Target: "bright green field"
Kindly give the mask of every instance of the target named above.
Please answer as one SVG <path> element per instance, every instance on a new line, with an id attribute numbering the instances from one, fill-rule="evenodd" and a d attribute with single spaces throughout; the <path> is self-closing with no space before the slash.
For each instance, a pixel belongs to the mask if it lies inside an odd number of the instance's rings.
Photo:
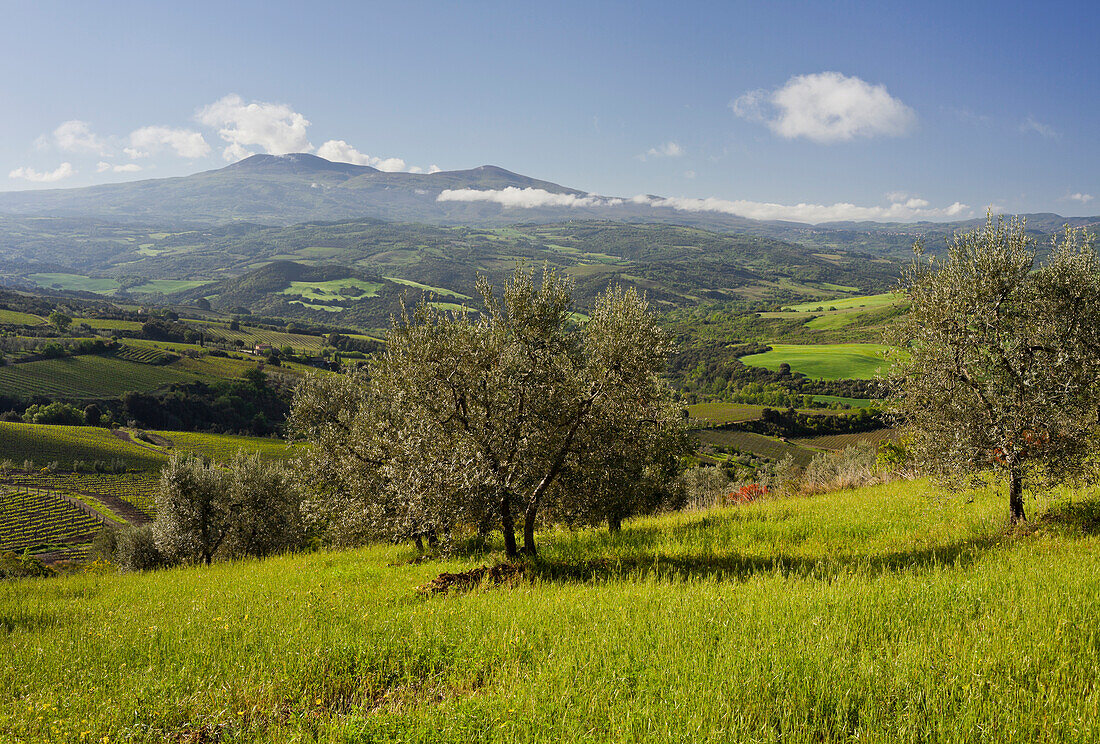
<path id="1" fill-rule="evenodd" d="M 168 294 L 206 285 L 212 283 L 209 281 L 195 280 L 179 280 L 155 279 L 130 288 L 129 291 L 137 293 L 163 293 Z"/>
<path id="2" fill-rule="evenodd" d="M 784 362 L 788 363 L 793 371 L 800 372 L 812 378 L 827 379 L 870 379 L 884 367 L 883 355 L 888 347 L 880 344 L 856 343 L 852 344 L 829 344 L 813 345 L 771 344 L 773 351 L 741 357 L 740 361 L 747 365 L 763 367 L 775 371 Z"/>
<path id="3" fill-rule="evenodd" d="M 217 462 L 228 462 L 240 450 L 250 453 L 258 452 L 262 458 L 270 460 L 287 459 L 296 454 L 296 448 L 279 439 L 223 434 L 215 434 L 184 432 L 159 431 L 153 432 L 170 440 L 174 449 L 206 456 Z"/>
<path id="4" fill-rule="evenodd" d="M 1087 742 L 1100 740 L 1100 544 L 1097 502 L 1062 505 L 1033 531 L 1004 534 L 1005 498 L 978 491 L 971 503 L 917 482 L 630 522 L 617 538 L 598 532 L 543 534 L 543 558 L 529 570 L 535 581 L 455 595 L 419 596 L 414 588 L 438 574 L 493 562 L 497 556 L 412 564 L 408 547 L 385 546 L 137 575 L 91 575 L 0 583 L 0 733 L 2 741 L 445 742 Z"/>
<path id="5" fill-rule="evenodd" d="M 885 293 L 883 294 L 840 298 L 828 300 L 816 300 L 794 305 L 786 306 L 782 309 L 787 311 L 802 312 L 814 312 L 820 307 L 825 310 L 832 308 L 839 310 L 854 308 L 873 308 L 892 304 L 900 300 L 902 296 L 897 293 Z"/>
<path id="6" fill-rule="evenodd" d="M 42 287 L 53 288 L 76 291 L 83 291 L 103 294 L 112 293 L 119 289 L 118 280 L 113 278 L 94 278 L 66 273 L 35 273 L 26 277 Z"/>
<path id="7" fill-rule="evenodd" d="M 348 278 L 319 282 L 291 282 L 289 286 L 281 292 L 285 295 L 297 296 L 307 300 L 343 300 L 352 301 L 363 298 L 376 296 L 377 291 L 384 285 L 381 283 Z M 339 289 L 350 286 L 363 290 L 362 294 L 353 297 L 340 294 Z"/>
<path id="8" fill-rule="evenodd" d="M 93 329 L 114 330 L 140 330 L 142 326 L 141 322 L 112 319 L 77 317 L 73 319 L 73 326 L 79 326 L 85 323 Z"/>
<path id="9" fill-rule="evenodd" d="M 41 325 L 46 323 L 45 319 L 35 315 L 14 311 L 4 309 L 0 309 L 0 323 L 16 325 Z"/>
<path id="10" fill-rule="evenodd" d="M 814 403 L 838 403 L 845 404 L 854 408 L 868 408 L 872 406 L 873 401 L 868 399 L 852 398 L 839 396 L 823 395 L 814 395 Z"/>
<path id="11" fill-rule="evenodd" d="M 459 299 L 470 299 L 468 296 L 448 289 L 422 284 L 414 281 L 392 277 L 384 277 L 388 280 L 395 283 L 433 293 L 439 296 L 453 297 Z"/>

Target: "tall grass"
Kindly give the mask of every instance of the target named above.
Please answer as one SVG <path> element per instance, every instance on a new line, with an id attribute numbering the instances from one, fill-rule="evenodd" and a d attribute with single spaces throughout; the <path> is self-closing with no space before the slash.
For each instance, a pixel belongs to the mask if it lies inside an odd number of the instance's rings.
<path id="1" fill-rule="evenodd" d="M 639 520 L 615 535 L 597 531 L 547 534 L 543 556 L 528 566 L 526 582 L 460 594 L 424 597 L 414 589 L 441 571 L 455 571 L 494 561 L 495 555 L 410 564 L 411 549 L 387 546 L 133 575 L 98 574 L 0 585 L 0 741 L 515 741 L 779 742 L 840 741 L 937 742 L 1094 741 L 1100 738 L 1100 539 L 1100 515 L 1083 493 L 1060 494 L 1030 508 L 1048 514 L 1027 531 L 1006 533 L 1002 500 L 987 490 L 956 498 L 918 481 Z"/>

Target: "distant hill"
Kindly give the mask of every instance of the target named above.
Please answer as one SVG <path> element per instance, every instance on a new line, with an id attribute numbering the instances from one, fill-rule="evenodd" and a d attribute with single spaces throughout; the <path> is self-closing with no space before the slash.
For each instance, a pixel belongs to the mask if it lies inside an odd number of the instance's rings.
<path id="1" fill-rule="evenodd" d="M 273 226 L 367 218 L 441 225 L 500 226 L 518 223 L 543 223 L 590 219 L 682 225 L 775 238 L 816 248 L 844 248 L 875 253 L 905 253 L 916 236 L 926 235 L 934 251 L 954 230 L 981 222 L 973 220 L 949 223 L 835 223 L 818 225 L 755 220 L 714 212 L 689 212 L 640 204 L 627 200 L 591 199 L 584 191 L 518 174 L 493 165 L 428 174 L 380 171 L 372 167 L 333 162 L 307 153 L 283 155 L 255 155 L 228 166 L 183 177 L 156 179 L 81 188 L 24 191 L 0 193 L 0 217 L 50 217 L 79 221 L 154 226 L 169 230 L 243 222 Z M 556 195 L 581 197 L 568 206 L 508 207 L 493 202 L 438 201 L 443 190 L 500 190 L 507 189 L 537 189 Z M 1072 218 L 1043 214 L 1029 216 L 1035 233 L 1047 234 L 1067 223 L 1078 225 L 1100 225 L 1100 217 Z M 9 234 L 12 222 L 0 220 L 0 238 Z"/>
<path id="2" fill-rule="evenodd" d="M 0 214 L 64 216 L 179 226 L 244 221 L 281 225 L 311 221 L 370 217 L 391 220 L 460 223 L 501 222 L 499 205 L 435 201 L 444 189 L 473 189 L 537 188 L 556 194 L 577 194 L 581 192 L 488 165 L 468 170 L 423 174 L 382 172 L 372 167 L 333 162 L 303 153 L 282 156 L 255 155 L 220 169 L 177 178 L 156 179 L 72 189 L 58 189 L 0 193 Z M 540 216 L 524 211 L 523 219 Z"/>

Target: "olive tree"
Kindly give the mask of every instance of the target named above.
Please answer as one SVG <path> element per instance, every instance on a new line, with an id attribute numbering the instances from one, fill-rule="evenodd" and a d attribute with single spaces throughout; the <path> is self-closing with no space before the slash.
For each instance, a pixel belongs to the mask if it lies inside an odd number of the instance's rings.
<path id="1" fill-rule="evenodd" d="M 262 556 L 299 547 L 304 537 L 300 507 L 301 501 L 295 480 L 282 464 L 265 462 L 255 453 L 250 456 L 239 451 L 228 467 L 220 467 L 196 456 L 174 453 L 162 470 L 156 498 L 157 514 L 153 526 L 153 534 L 158 550 L 170 561 L 211 563 L 215 556 L 224 557 Z"/>
<path id="2" fill-rule="evenodd" d="M 309 511 L 339 530 L 401 538 L 440 535 L 462 526 L 478 527 L 495 522 L 503 534 L 507 555 L 518 555 L 517 526 L 522 529 L 524 553 L 535 554 L 535 530 L 545 505 L 562 501 L 553 489 L 609 415 L 631 413 L 641 423 L 670 392 L 656 379 L 669 347 L 644 299 L 632 290 L 615 289 L 599 299 L 591 320 L 581 330 L 572 322 L 571 283 L 546 270 L 537 284 L 533 273 L 515 272 L 499 297 L 486 279 L 477 281 L 483 312 L 444 312 L 424 301 L 394 319 L 384 354 L 362 371 L 339 377 L 314 377 L 298 387 L 289 429 L 312 443 L 302 471 L 315 486 L 316 497 Z"/>
<path id="3" fill-rule="evenodd" d="M 915 245 L 917 259 L 902 280 L 912 308 L 891 334 L 898 349 L 891 371 L 896 413 L 905 424 L 917 461 L 941 476 L 957 477 L 993 470 L 1007 479 L 1011 522 L 1024 521 L 1024 486 L 1076 479 L 1086 474 L 1100 393 L 1100 264 L 1088 234 L 1068 228 L 1053 240 L 1047 258 L 1037 265 L 1036 248 L 1022 221 L 988 220 L 983 228 L 955 236 L 943 260 L 924 259 L 921 244 Z"/>

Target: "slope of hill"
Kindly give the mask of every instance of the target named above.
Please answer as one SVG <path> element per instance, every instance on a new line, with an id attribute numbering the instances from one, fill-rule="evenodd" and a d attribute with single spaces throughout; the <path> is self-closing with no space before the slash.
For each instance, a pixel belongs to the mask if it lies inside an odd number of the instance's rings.
<path id="1" fill-rule="evenodd" d="M 836 247 L 873 252 L 906 252 L 914 237 L 926 234 L 934 248 L 955 230 L 975 221 L 944 223 L 837 223 L 817 225 L 755 220 L 717 211 L 690 211 L 654 206 L 645 200 L 594 198 L 590 193 L 487 165 L 467 170 L 424 173 L 382 172 L 370 167 L 334 162 L 299 152 L 284 156 L 256 155 L 220 169 L 174 178 L 154 179 L 81 188 L 0 193 L 0 215 L 50 217 L 158 226 L 171 230 L 233 222 L 253 222 L 279 226 L 311 221 L 368 218 L 434 224 L 498 226 L 522 222 L 555 222 L 576 219 L 595 219 L 689 225 L 727 232 L 741 232 L 823 247 Z M 536 189 L 548 194 L 581 198 L 527 200 L 524 206 L 486 201 L 439 200 L 443 190 L 500 190 L 509 189 Z M 1100 217 L 1071 218 L 1034 214 L 1032 228 L 1045 235 L 1065 223 L 1100 225 Z"/>
<path id="2" fill-rule="evenodd" d="M 97 573 L 0 585 L 0 678 L 11 692 L 0 700 L 0 738 L 12 741 L 280 742 L 315 741 L 730 742 L 924 741 L 1083 742 L 1100 739 L 1095 682 L 1100 583 L 1094 500 L 1082 492 L 1040 507 L 1034 531 L 1003 532 L 1003 496 L 982 488 L 961 499 L 922 481 L 902 483 L 631 521 L 617 537 L 593 530 L 547 534 L 540 559 L 524 565 L 510 584 L 431 594 L 415 591 L 444 572 L 466 572 L 496 559 L 483 553 L 415 562 L 411 548 L 382 544 L 351 551 L 323 551 L 112 578 Z"/>

